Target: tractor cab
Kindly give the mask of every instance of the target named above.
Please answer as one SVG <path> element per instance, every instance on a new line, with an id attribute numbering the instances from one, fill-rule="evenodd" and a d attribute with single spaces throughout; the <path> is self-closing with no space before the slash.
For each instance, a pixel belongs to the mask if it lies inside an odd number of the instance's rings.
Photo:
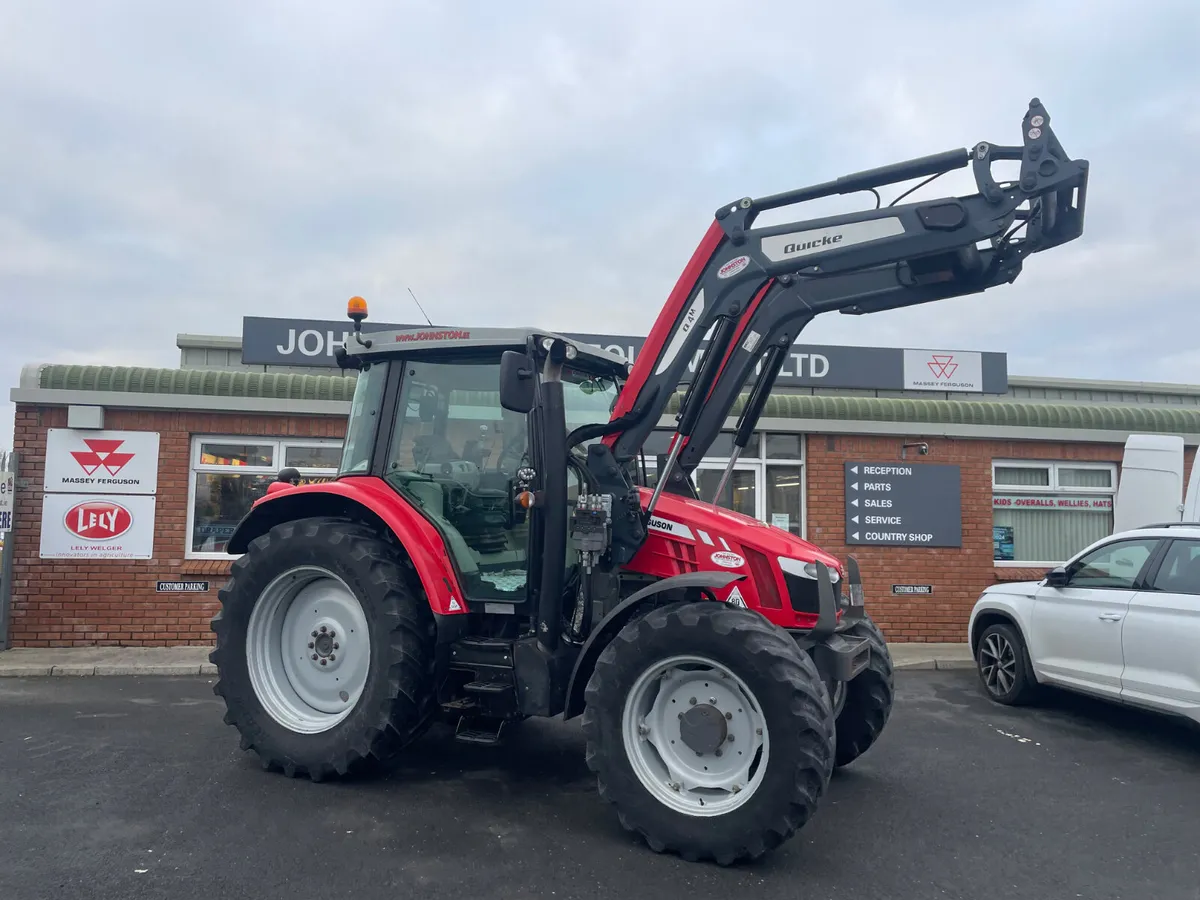
<path id="1" fill-rule="evenodd" d="M 562 439 L 577 429 L 607 425 L 628 371 L 622 358 L 607 351 L 536 329 L 421 329 L 363 335 L 360 327 L 366 303 L 355 297 L 349 310 L 361 312 L 354 336 L 339 356 L 339 364 L 358 371 L 338 478 L 379 477 L 433 525 L 444 542 L 468 605 L 479 604 L 490 613 L 527 614 L 531 579 L 538 574 L 533 546 L 542 544 L 529 512 L 546 494 L 538 488 L 548 457 L 542 428 L 550 426 L 536 399 L 538 378 L 520 378 L 520 366 L 542 366 L 552 347 L 561 347 Z M 566 460 L 564 503 L 576 504 L 585 480 L 586 440 Z M 554 552 L 564 555 L 564 574 L 570 579 L 574 561 L 564 538 Z"/>

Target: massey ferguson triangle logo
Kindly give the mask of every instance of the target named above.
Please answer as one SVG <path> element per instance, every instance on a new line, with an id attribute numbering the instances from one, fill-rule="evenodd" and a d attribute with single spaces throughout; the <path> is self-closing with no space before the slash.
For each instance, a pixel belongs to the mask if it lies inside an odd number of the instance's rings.
<path id="1" fill-rule="evenodd" d="M 116 475 L 133 459 L 135 454 L 117 451 L 124 441 L 119 439 L 83 439 L 89 451 L 71 451 L 71 455 L 89 477 L 102 466 L 112 477 Z"/>
<path id="2" fill-rule="evenodd" d="M 953 354 L 933 354 L 931 361 L 926 363 L 936 379 L 943 380 L 949 380 L 953 375 L 959 366 L 953 362 L 954 358 Z"/>

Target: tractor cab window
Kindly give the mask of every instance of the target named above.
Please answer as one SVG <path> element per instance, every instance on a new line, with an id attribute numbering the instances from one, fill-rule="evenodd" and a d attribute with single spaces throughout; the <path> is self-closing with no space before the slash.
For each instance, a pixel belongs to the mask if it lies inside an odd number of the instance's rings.
<path id="1" fill-rule="evenodd" d="M 566 366 L 563 371 L 564 408 L 568 432 L 583 425 L 608 423 L 618 397 L 620 385 L 612 376 L 591 374 Z"/>
<path id="2" fill-rule="evenodd" d="M 470 598 L 517 602 L 525 600 L 527 573 L 528 520 L 526 512 L 515 503 L 515 474 L 520 466 L 529 462 L 526 415 L 503 409 L 499 403 L 499 360 L 450 362 L 404 361 L 404 368 L 385 478 L 411 502 L 421 507 L 443 534 Z"/>
<path id="3" fill-rule="evenodd" d="M 388 369 L 387 363 L 372 363 L 358 373 L 341 461 L 339 469 L 341 474 L 368 474 Z"/>

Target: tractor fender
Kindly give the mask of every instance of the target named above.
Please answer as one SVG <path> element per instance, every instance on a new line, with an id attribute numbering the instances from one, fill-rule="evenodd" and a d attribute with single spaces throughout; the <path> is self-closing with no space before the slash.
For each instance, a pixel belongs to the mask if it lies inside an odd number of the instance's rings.
<path id="1" fill-rule="evenodd" d="M 659 580 L 635 592 L 613 608 L 595 628 L 585 642 L 575 662 L 568 684 L 566 706 L 562 717 L 567 720 L 581 714 L 584 708 L 584 690 L 597 660 L 603 650 L 616 635 L 638 612 L 640 607 L 656 607 L 669 602 L 668 593 L 679 589 L 698 588 L 720 589 L 747 577 L 743 574 L 711 571 L 680 574 Z"/>
<path id="2" fill-rule="evenodd" d="M 330 482 L 296 486 L 272 484 L 267 494 L 258 500 L 238 524 L 228 542 L 226 553 L 244 554 L 252 541 L 283 522 L 319 516 L 343 517 L 368 523 L 382 535 L 393 535 L 413 565 L 433 611 L 440 616 L 466 614 L 467 606 L 464 595 L 440 534 L 430 521 L 379 478 L 353 475 Z"/>

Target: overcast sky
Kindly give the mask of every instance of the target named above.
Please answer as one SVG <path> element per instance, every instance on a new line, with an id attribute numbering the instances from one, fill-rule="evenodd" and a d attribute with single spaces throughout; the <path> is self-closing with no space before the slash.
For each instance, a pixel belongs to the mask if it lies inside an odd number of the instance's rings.
<path id="1" fill-rule="evenodd" d="M 1017 283 L 975 296 L 878 316 L 819 318 L 805 335 L 806 342 L 1006 351 L 1011 373 L 1200 383 L 1200 52 L 1200 3 L 1037 0 L 990 4 L 921 0 L 819 4 L 791 2 L 377 2 L 0 0 L 0 384 L 0 448 L 11 444 L 10 390 L 26 362 L 69 362 L 177 366 L 176 333 L 239 334 L 242 314 L 341 318 L 347 296 L 363 293 L 380 321 L 412 321 L 411 286 L 438 324 L 540 324 L 566 331 L 644 334 L 718 205 L 982 140 L 1019 144 L 1021 119 L 1033 95 L 1044 101 L 1067 152 L 1092 161 L 1086 233 L 1079 242 L 1031 258 Z M 814 214 L 874 204 L 868 194 L 813 205 Z M 943 178 L 918 196 L 968 191 L 969 177 Z"/>

